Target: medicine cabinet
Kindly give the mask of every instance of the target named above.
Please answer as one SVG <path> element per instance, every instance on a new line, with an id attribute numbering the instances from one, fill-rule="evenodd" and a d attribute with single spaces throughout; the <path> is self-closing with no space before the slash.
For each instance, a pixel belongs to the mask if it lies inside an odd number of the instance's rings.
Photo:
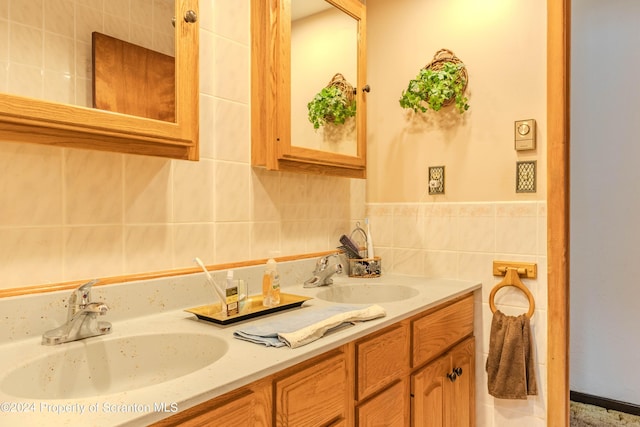
<path id="1" fill-rule="evenodd" d="M 64 10 L 66 2 L 44 2 L 41 10 L 22 10 L 18 7 L 12 9 L 13 17 L 31 20 L 28 24 L 10 22 L 7 55 L 7 88 L 0 95 L 0 141 L 22 142 L 192 160 L 198 160 L 199 47 L 198 0 L 146 0 L 130 4 L 131 11 L 118 8 L 111 11 L 105 10 L 111 3 L 105 2 L 104 10 L 93 9 L 97 3 L 89 1 L 85 6 L 75 2 L 70 10 Z M 175 55 L 175 118 L 170 121 L 152 119 L 93 108 L 90 101 L 91 78 L 86 76 L 91 70 L 91 32 L 105 30 L 105 19 L 95 19 L 104 28 L 91 28 L 90 20 L 101 13 L 110 17 L 112 26 L 106 30 L 131 34 L 140 37 L 156 30 L 159 25 L 169 34 Z M 37 93 L 25 95 L 13 90 L 13 85 L 30 90 L 31 84 L 20 81 L 22 69 L 35 70 L 35 74 L 44 76 L 37 83 L 47 91 L 62 91 L 64 100 L 58 100 L 55 96 L 42 99 Z M 20 34 L 41 34 L 32 38 L 39 44 L 35 49 L 42 51 L 43 63 L 25 64 L 17 52 L 29 52 L 19 45 L 28 39 Z M 62 55 L 69 55 L 65 62 L 74 64 L 71 69 L 86 75 L 80 78 L 66 70 L 46 68 Z M 156 22 L 157 10 L 151 11 L 151 7 L 165 8 L 162 22 Z M 63 85 L 64 79 L 85 82 L 68 89 Z M 71 45 L 71 54 L 63 53 L 62 44 Z M 81 102 L 67 102 L 66 97 L 81 98 Z M 56 73 L 62 77 L 58 80 L 52 80 Z M 129 31 L 123 29 L 122 25 L 130 25 Z M 122 23 L 130 16 L 130 24 Z M 126 12 L 127 18 L 117 15 Z M 83 40 L 73 39 L 74 34 Z M 4 61 L 0 52 L 0 64 Z"/>
<path id="2" fill-rule="evenodd" d="M 252 56 L 251 88 L 252 128 L 252 165 L 268 169 L 360 178 L 366 178 L 366 97 L 369 88 L 366 84 L 366 7 L 360 0 L 251 0 Z M 307 104 L 337 75 L 344 76 L 353 90 L 356 106 L 356 115 L 343 124 L 331 124 L 315 129 L 307 117 Z"/>

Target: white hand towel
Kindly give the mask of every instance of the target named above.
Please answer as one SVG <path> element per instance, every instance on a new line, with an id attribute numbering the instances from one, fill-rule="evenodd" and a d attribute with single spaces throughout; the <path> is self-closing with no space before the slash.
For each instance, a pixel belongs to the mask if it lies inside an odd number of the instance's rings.
<path id="1" fill-rule="evenodd" d="M 261 322 L 243 328 L 234 332 L 234 337 L 252 342 L 275 347 L 281 347 L 287 345 L 292 348 L 296 348 L 314 341 L 322 337 L 328 331 L 344 324 L 370 320 L 387 315 L 382 306 L 374 305 L 366 307 L 341 305 L 320 308 L 310 307 L 299 313 L 283 316 L 268 322 Z"/>

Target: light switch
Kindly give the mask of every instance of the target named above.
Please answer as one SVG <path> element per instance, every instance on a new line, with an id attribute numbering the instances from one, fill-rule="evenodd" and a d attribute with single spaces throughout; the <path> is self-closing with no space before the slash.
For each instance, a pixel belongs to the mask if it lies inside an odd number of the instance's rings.
<path id="1" fill-rule="evenodd" d="M 514 132 L 515 146 L 515 150 L 519 151 L 528 150 L 534 150 L 536 147 L 536 123 L 534 119 L 527 120 L 523 120 L 515 121 Z"/>

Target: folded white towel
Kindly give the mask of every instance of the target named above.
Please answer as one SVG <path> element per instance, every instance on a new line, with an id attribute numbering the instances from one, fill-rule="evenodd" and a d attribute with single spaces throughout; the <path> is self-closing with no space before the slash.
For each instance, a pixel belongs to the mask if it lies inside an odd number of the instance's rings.
<path id="1" fill-rule="evenodd" d="M 287 345 L 292 348 L 299 347 L 321 338 L 328 331 L 348 323 L 371 320 L 386 315 L 386 311 L 381 306 L 375 305 L 366 307 L 341 305 L 326 307 L 309 307 L 298 313 L 281 316 L 269 322 L 262 322 L 247 326 L 234 332 L 234 337 L 256 343 L 263 344 L 267 346 L 280 347 Z"/>

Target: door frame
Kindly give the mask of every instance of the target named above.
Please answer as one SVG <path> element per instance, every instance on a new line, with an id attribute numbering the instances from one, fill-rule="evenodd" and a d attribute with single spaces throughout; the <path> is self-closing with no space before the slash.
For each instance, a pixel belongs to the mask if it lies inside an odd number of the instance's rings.
<path id="1" fill-rule="evenodd" d="M 569 426 L 569 234 L 570 230 L 569 223 L 569 192 L 570 92 L 570 66 L 571 0 L 547 0 L 547 160 L 548 164 L 547 177 L 547 235 L 548 295 L 547 334 L 548 347 L 547 352 L 547 426 Z"/>

